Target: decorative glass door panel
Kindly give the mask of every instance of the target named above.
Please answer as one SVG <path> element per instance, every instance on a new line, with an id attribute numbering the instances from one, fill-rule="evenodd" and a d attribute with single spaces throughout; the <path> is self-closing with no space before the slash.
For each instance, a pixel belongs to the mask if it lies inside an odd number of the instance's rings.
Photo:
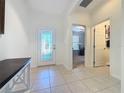
<path id="1" fill-rule="evenodd" d="M 42 41 L 41 46 L 41 61 L 51 61 L 53 58 L 53 37 L 52 32 L 42 32 L 41 35 L 41 43 Z"/>
<path id="2" fill-rule="evenodd" d="M 40 43 L 41 41 L 40 46 L 40 64 L 38 65 L 44 65 L 55 64 L 55 59 L 54 61 L 55 57 L 54 59 L 55 55 L 55 49 L 54 42 L 55 44 L 54 40 L 54 36 L 52 31 L 41 31 L 40 36 Z"/>

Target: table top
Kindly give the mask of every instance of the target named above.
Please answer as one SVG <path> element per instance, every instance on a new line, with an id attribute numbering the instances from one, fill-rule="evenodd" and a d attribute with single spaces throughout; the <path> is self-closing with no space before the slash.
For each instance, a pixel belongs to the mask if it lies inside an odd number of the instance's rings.
<path id="1" fill-rule="evenodd" d="M 25 65 L 29 63 L 29 60 L 32 58 L 18 58 L 14 59 L 8 59 L 1 61 L 0 62 L 0 89 L 14 77 Z"/>

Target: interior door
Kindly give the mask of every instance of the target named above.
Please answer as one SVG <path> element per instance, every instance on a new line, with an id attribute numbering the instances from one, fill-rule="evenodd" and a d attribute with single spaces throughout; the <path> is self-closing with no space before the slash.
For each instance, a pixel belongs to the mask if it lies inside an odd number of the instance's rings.
<path id="1" fill-rule="evenodd" d="M 54 31 L 50 31 L 50 29 L 44 29 L 40 31 L 40 51 L 39 49 L 40 53 L 40 60 L 38 64 L 39 66 L 42 65 L 48 65 L 55 64 L 55 38 Z"/>
<path id="2" fill-rule="evenodd" d="M 94 45 L 95 43 L 95 47 L 93 48 L 95 48 L 94 52 L 96 53 L 94 53 L 95 57 L 94 55 L 95 59 L 94 57 L 95 62 L 95 66 L 104 66 L 105 64 L 105 49 L 106 45 L 105 40 L 105 29 L 104 25 L 100 24 L 94 27 L 96 28 L 93 30 L 95 30 L 94 33 L 95 37 L 94 35 L 95 39 L 94 37 L 95 40 Z"/>

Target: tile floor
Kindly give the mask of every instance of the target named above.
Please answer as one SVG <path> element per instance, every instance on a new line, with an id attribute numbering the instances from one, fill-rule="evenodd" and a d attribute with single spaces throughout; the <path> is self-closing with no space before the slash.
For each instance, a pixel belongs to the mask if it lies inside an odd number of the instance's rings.
<path id="1" fill-rule="evenodd" d="M 120 81 L 114 78 L 109 75 L 109 67 L 90 68 L 85 68 L 84 66 L 80 66 L 71 71 L 70 71 L 63 67 L 65 66 L 49 66 L 45 67 L 40 67 L 33 69 L 32 68 L 31 75 L 31 80 L 32 88 L 31 93 L 122 93 L 120 92 L 121 88 L 120 85 Z"/>

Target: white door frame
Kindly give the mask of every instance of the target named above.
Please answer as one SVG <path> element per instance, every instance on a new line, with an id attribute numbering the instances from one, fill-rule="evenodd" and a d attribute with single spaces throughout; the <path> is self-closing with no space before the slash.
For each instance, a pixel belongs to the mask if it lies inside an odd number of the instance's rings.
<path id="1" fill-rule="evenodd" d="M 55 55 L 56 57 L 56 40 L 55 42 L 56 38 L 55 32 L 56 30 L 52 27 L 41 27 L 41 28 L 38 32 L 38 43 L 37 41 L 38 48 L 37 52 L 38 50 L 38 56 L 37 54 L 38 58 L 37 66 L 43 66 L 48 65 L 52 65 L 56 64 L 55 59 L 56 59 Z M 44 62 L 41 61 L 41 39 L 40 41 L 41 36 L 41 32 L 49 32 L 49 31 L 53 33 L 53 60 L 52 61 Z"/>
<path id="2" fill-rule="evenodd" d="M 100 22 L 98 24 L 95 24 L 94 26 L 93 25 L 91 30 L 91 34 L 92 34 L 92 43 L 91 43 L 91 48 L 92 48 L 92 61 L 93 61 L 93 67 L 98 67 L 96 66 L 96 52 L 95 49 L 96 49 L 95 42 L 97 41 L 95 39 L 96 36 L 95 33 L 96 33 L 95 29 L 96 29 L 96 26 L 107 21 L 109 21 L 110 22 L 110 26 L 111 26 L 111 21 L 110 18 L 108 18 Z M 110 45 L 109 52 L 111 50 L 111 46 Z M 111 41 L 111 35 L 110 35 L 110 41 Z M 110 60 L 110 54 L 109 54 L 109 60 Z M 109 62 L 109 64 L 111 63 Z M 110 33 L 111 34 L 111 33 Z M 103 66 L 104 66 L 104 65 Z"/>

